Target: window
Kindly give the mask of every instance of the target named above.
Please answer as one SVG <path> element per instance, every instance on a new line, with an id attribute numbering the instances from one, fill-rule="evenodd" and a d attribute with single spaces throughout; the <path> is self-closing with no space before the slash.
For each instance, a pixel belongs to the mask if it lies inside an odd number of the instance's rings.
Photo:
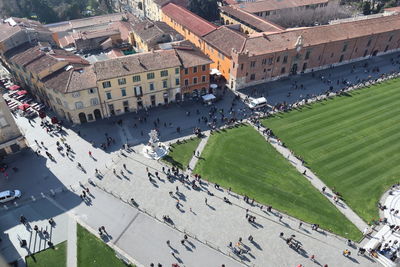
<path id="1" fill-rule="evenodd" d="M 68 110 L 69 108 L 69 106 L 67 102 L 65 101 L 63 101 L 63 106 L 67 108 Z"/>
<path id="2" fill-rule="evenodd" d="M 154 79 L 155 75 L 152 71 L 151 73 L 147 73 L 147 79 L 149 80 L 150 79 Z"/>
<path id="3" fill-rule="evenodd" d="M 273 61 L 273 58 L 272 57 L 268 59 L 268 64 L 271 65 Z"/>
<path id="4" fill-rule="evenodd" d="M 102 83 L 103 88 L 110 88 L 111 86 L 111 82 L 110 81 L 106 81 Z"/>
<path id="5" fill-rule="evenodd" d="M 72 97 L 76 98 L 80 96 L 80 92 L 74 92 L 73 94 L 72 92 Z"/>
<path id="6" fill-rule="evenodd" d="M 342 49 L 342 52 L 345 52 L 347 49 L 348 45 L 349 44 L 345 43 Z"/>
<path id="7" fill-rule="evenodd" d="M 250 76 L 250 80 L 255 80 L 255 74 L 251 74 Z"/>
<path id="8" fill-rule="evenodd" d="M 281 74 L 284 74 L 285 72 L 285 67 L 282 67 L 281 70 Z"/>
<path id="9" fill-rule="evenodd" d="M 202 71 L 206 71 L 206 65 L 202 65 Z"/>
<path id="10" fill-rule="evenodd" d="M 193 68 L 193 73 L 197 73 L 197 66 L 196 66 L 194 67 Z"/>
<path id="11" fill-rule="evenodd" d="M 175 74 L 179 74 L 179 70 L 181 70 L 179 68 L 175 68 Z"/>
<path id="12" fill-rule="evenodd" d="M 88 93 L 91 94 L 97 93 L 96 92 L 96 88 L 90 88 L 89 90 L 88 88 Z"/>
<path id="13" fill-rule="evenodd" d="M 202 77 L 202 81 L 203 83 L 206 82 L 206 76 L 204 74 Z"/>
<path id="14" fill-rule="evenodd" d="M 121 85 L 125 85 L 126 83 L 126 79 L 125 78 L 122 78 L 118 79 L 118 84 Z"/>
<path id="15" fill-rule="evenodd" d="M 276 62 L 280 62 L 280 56 L 278 56 L 276 60 Z"/>
<path id="16" fill-rule="evenodd" d="M 372 41 L 372 39 L 369 39 L 368 44 L 367 42 L 367 47 L 369 47 Z"/>
<path id="17" fill-rule="evenodd" d="M 123 101 L 123 105 L 124 107 L 128 107 L 129 105 L 129 101 Z"/>
<path id="18" fill-rule="evenodd" d="M 78 109 L 82 109 L 84 106 L 82 102 L 80 101 L 76 102 L 75 103 L 75 108 Z"/>
<path id="19" fill-rule="evenodd" d="M 283 59 L 283 63 L 282 61 L 283 64 L 287 63 L 288 56 L 286 54 Z"/>
<path id="20" fill-rule="evenodd" d="M 136 97 L 141 96 L 142 96 L 142 87 L 140 86 L 135 86 L 134 89 L 135 95 Z"/>
<path id="21" fill-rule="evenodd" d="M 137 75 L 132 77 L 134 83 L 135 82 L 140 82 L 141 80 L 140 75 Z"/>
<path id="22" fill-rule="evenodd" d="M 250 67 L 253 68 L 255 67 L 256 63 L 256 61 L 251 61 L 250 63 Z"/>
<path id="23" fill-rule="evenodd" d="M 165 77 L 168 76 L 168 70 L 162 70 L 164 71 L 160 71 L 160 75 L 161 77 Z"/>
<path id="24" fill-rule="evenodd" d="M 262 65 L 266 65 L 267 59 L 262 59 Z"/>
<path id="25" fill-rule="evenodd" d="M 187 86 L 189 85 L 189 80 L 187 79 L 184 80 L 184 85 Z"/>
<path id="26" fill-rule="evenodd" d="M 177 78 L 175 80 L 175 85 L 179 85 L 180 84 L 180 80 L 181 79 Z"/>
<path id="27" fill-rule="evenodd" d="M 193 84 L 197 84 L 198 81 L 197 77 L 194 77 L 193 80 Z"/>
<path id="28" fill-rule="evenodd" d="M 243 70 L 244 64 L 241 64 L 241 70 Z"/>
<path id="29" fill-rule="evenodd" d="M 391 42 L 393 37 L 393 35 L 391 35 L 388 41 Z"/>
<path id="30" fill-rule="evenodd" d="M 334 52 L 333 54 L 332 52 L 330 57 L 332 58 L 334 56 Z"/>
<path id="31" fill-rule="evenodd" d="M 92 106 L 95 106 L 99 104 L 99 102 L 98 98 L 94 98 L 90 99 L 90 102 Z"/>
<path id="32" fill-rule="evenodd" d="M 168 86 L 168 81 L 167 80 L 163 80 L 162 82 L 163 86 L 163 88 L 167 88 Z"/>
<path id="33" fill-rule="evenodd" d="M 187 69 L 186 67 L 184 70 L 185 75 L 188 75 L 189 71 L 188 67 Z"/>
<path id="34" fill-rule="evenodd" d="M 112 97 L 111 91 L 107 91 L 106 93 L 106 97 L 108 100 L 113 98 Z"/>
<path id="35" fill-rule="evenodd" d="M 125 97 L 126 95 L 126 88 L 121 88 L 121 93 L 122 97 Z"/>
<path id="36" fill-rule="evenodd" d="M 94 120 L 93 114 L 88 114 L 88 120 L 90 121 Z"/>
<path id="37" fill-rule="evenodd" d="M 151 91 L 155 90 L 154 83 L 152 82 L 150 83 L 149 84 L 149 90 Z"/>
<path id="38" fill-rule="evenodd" d="M 309 49 L 306 53 L 305 58 L 305 60 L 308 60 L 310 57 L 311 52 Z"/>
<path id="39" fill-rule="evenodd" d="M 57 104 L 62 105 L 62 102 L 61 101 L 57 96 L 56 99 Z"/>

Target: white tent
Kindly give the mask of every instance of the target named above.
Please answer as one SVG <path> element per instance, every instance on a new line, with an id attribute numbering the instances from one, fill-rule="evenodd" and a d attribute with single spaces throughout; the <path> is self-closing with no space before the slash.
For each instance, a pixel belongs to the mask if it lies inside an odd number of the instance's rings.
<path id="1" fill-rule="evenodd" d="M 213 75 L 221 75 L 221 72 L 217 69 L 213 68 L 212 70 L 211 68 L 210 74 Z"/>
<path id="2" fill-rule="evenodd" d="M 203 95 L 202 98 L 204 102 L 209 102 L 217 98 L 212 94 L 205 94 L 207 95 Z"/>

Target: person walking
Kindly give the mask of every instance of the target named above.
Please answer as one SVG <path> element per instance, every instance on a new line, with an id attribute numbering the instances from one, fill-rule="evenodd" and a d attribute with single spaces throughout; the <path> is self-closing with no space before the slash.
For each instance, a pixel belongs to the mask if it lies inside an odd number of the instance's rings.
<path id="1" fill-rule="evenodd" d="M 205 200 L 205 204 L 208 205 L 208 202 L 206 197 Z"/>

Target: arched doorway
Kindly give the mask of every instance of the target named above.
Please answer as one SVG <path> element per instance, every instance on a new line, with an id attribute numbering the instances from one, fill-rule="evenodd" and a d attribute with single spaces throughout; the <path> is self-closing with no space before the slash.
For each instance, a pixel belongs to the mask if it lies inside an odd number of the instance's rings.
<path id="1" fill-rule="evenodd" d="M 95 109 L 94 111 L 94 115 L 96 120 L 102 119 L 102 117 L 101 113 L 99 109 Z"/>
<path id="2" fill-rule="evenodd" d="M 376 56 L 378 52 L 378 50 L 375 50 L 372 55 L 372 56 Z"/>
<path id="3" fill-rule="evenodd" d="M 292 66 L 291 70 L 291 74 L 296 74 L 297 72 L 298 67 L 297 63 L 294 63 Z"/>
<path id="4" fill-rule="evenodd" d="M 177 101 L 177 102 L 182 100 L 182 97 L 180 93 L 176 93 L 175 97 L 175 101 Z"/>
<path id="5" fill-rule="evenodd" d="M 87 119 L 85 113 L 82 112 L 78 114 L 79 118 L 81 124 L 86 123 L 87 123 Z"/>

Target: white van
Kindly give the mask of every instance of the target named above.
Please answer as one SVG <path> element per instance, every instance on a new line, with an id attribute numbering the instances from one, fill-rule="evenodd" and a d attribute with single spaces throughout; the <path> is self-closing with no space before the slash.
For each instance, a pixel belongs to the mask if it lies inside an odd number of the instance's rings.
<path id="1" fill-rule="evenodd" d="M 255 109 L 263 107 L 267 105 L 267 101 L 265 97 L 259 97 L 261 98 L 252 99 L 248 102 L 250 103 L 248 104 L 251 109 Z"/>
<path id="2" fill-rule="evenodd" d="M 21 192 L 18 190 L 8 190 L 6 191 L 0 192 L 0 203 L 4 203 L 21 197 Z"/>

